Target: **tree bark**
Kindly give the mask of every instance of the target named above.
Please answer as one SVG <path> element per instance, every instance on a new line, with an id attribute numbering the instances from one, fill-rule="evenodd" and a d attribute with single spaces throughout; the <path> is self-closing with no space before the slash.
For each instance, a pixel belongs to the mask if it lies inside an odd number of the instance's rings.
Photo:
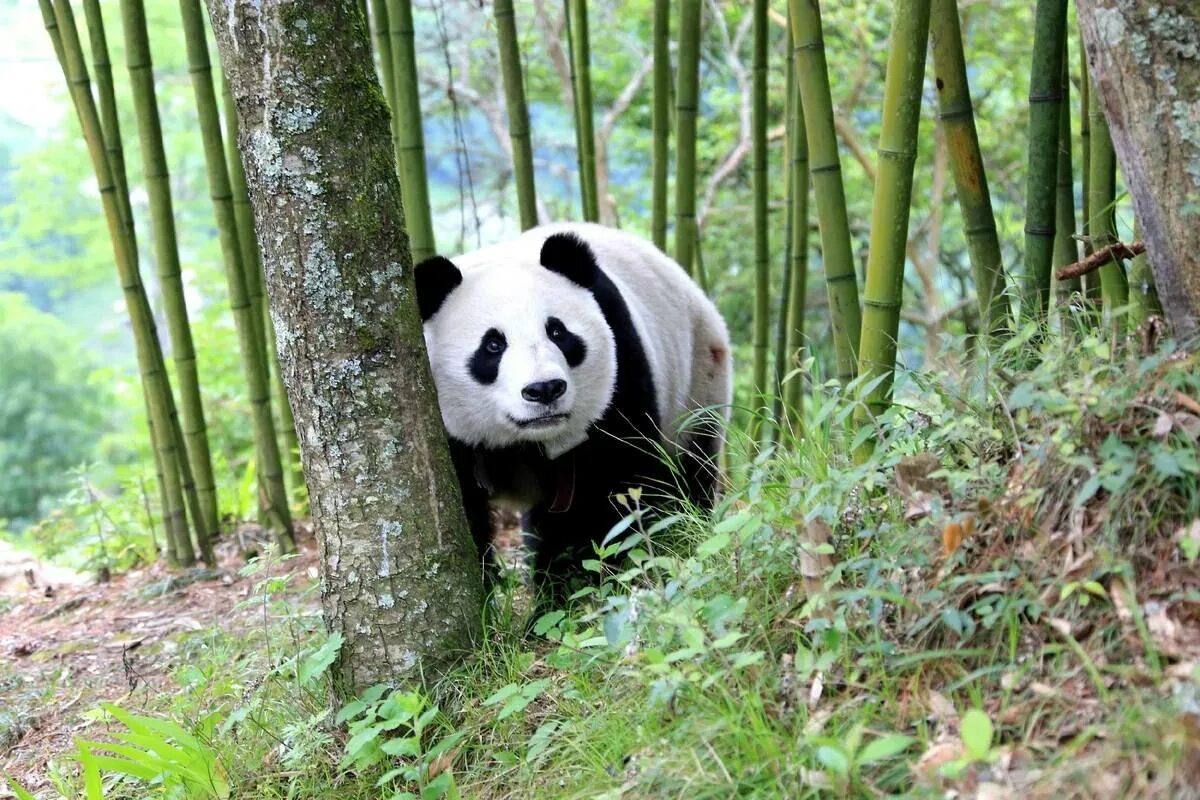
<path id="1" fill-rule="evenodd" d="M 477 641 L 483 599 L 480 564 L 469 536 L 439 414 L 422 335 L 384 97 L 373 68 L 367 34 L 356 0 L 208 0 L 209 12 L 239 117 L 239 143 L 262 252 L 268 296 L 284 379 L 295 414 L 316 534 L 321 547 L 323 605 L 327 627 L 345 636 L 337 667 L 342 689 L 353 691 L 381 681 L 406 682 L 436 677 Z"/>
<path id="2" fill-rule="evenodd" d="M 1097 100 L 1103 105 L 1121 170 L 1132 196 L 1136 213 L 1143 227 L 1149 260 L 1165 312 L 1180 337 L 1194 337 L 1200 329 L 1200 9 L 1194 0 L 1077 0 L 1078 14 Z"/>

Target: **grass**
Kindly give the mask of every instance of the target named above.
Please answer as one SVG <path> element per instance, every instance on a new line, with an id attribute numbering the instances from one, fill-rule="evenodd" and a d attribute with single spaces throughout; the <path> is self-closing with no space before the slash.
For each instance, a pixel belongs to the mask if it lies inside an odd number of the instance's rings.
<path id="1" fill-rule="evenodd" d="M 218 777 L 209 796 L 288 798 L 486 797 L 507 798 L 944 797 L 1183 797 L 1200 781 L 1200 523 L 1195 440 L 1200 433 L 1200 374 L 1194 359 L 1165 348 L 1150 356 L 1116 353 L 1100 339 L 1085 339 L 1080 348 L 1010 377 L 1001 364 L 990 381 L 962 365 L 902 376 L 895 408 L 880 421 L 874 454 L 860 465 L 843 456 L 858 442 L 847 427 L 851 408 L 834 386 L 818 387 L 809 401 L 806 438 L 750 461 L 745 442 L 736 442 L 731 487 L 713 514 L 684 514 L 665 531 L 635 519 L 628 565 L 565 609 L 542 618 L 529 638 L 511 600 L 520 580 L 513 576 L 476 656 L 424 694 L 378 692 L 334 717 L 324 670 L 336 649 L 311 616 L 253 632 L 209 631 L 187 639 L 175 693 L 162 696 L 152 714 L 197 734 Z M 107 770 L 105 797 L 206 796 L 179 778 L 160 774 L 152 784 Z M 91 741 L 128 729 L 99 712 L 84 735 Z M 72 797 L 82 785 L 72 755 L 64 754 L 62 790 Z M 282 586 L 265 578 L 253 603 L 278 603 Z M 645 498 L 630 498 L 635 517 Z"/>

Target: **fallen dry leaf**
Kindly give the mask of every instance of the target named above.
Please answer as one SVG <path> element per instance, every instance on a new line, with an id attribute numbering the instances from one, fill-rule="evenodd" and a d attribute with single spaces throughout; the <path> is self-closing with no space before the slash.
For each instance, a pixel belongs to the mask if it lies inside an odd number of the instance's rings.
<path id="1" fill-rule="evenodd" d="M 965 753 L 962 743 L 956 739 L 933 743 L 912 767 L 913 772 L 925 780 L 938 778 L 938 770 L 944 765 L 963 757 Z"/>
<path id="2" fill-rule="evenodd" d="M 960 545 L 963 539 L 963 532 L 962 527 L 958 522 L 952 521 L 944 526 L 942 532 L 943 555 L 948 558 L 955 552 Z"/>

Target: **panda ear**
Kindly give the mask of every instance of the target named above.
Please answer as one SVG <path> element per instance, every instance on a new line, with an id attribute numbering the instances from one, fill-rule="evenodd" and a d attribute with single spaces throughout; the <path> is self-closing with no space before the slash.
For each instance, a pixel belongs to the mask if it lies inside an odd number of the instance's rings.
<path id="1" fill-rule="evenodd" d="M 415 280 L 418 304 L 423 322 L 428 321 L 439 309 L 448 295 L 462 282 L 462 275 L 459 269 L 447 258 L 440 256 L 434 256 L 415 266 Z"/>
<path id="2" fill-rule="evenodd" d="M 540 256 L 540 262 L 542 266 L 565 277 L 584 288 L 593 288 L 599 273 L 599 268 L 592 250 L 583 239 L 572 233 L 557 233 L 548 237 L 543 244 Z"/>

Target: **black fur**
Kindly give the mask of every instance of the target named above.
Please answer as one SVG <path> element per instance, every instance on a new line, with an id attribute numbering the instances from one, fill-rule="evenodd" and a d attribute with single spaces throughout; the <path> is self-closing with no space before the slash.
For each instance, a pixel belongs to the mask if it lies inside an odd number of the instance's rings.
<path id="1" fill-rule="evenodd" d="M 497 379 L 501 360 L 507 348 L 507 342 L 503 334 L 492 327 L 483 336 L 477 348 L 468 361 L 467 366 L 469 372 L 475 380 L 484 385 L 489 385 Z"/>
<path id="2" fill-rule="evenodd" d="M 564 355 L 569 367 L 574 368 L 582 364 L 586 357 L 587 351 L 586 343 L 579 337 L 573 333 L 556 317 L 549 317 L 546 324 L 546 334 Z"/>
<path id="3" fill-rule="evenodd" d="M 429 320 L 441 306 L 446 298 L 462 281 L 462 275 L 458 268 L 448 259 L 441 256 L 433 256 L 417 265 L 414 274 L 419 308 L 423 322 Z"/>
<path id="4" fill-rule="evenodd" d="M 570 233 L 558 233 L 548 237 L 543 244 L 540 255 L 540 262 L 542 266 L 565 277 L 583 287 L 591 289 L 602 273 L 589 246 L 577 235 Z"/>

